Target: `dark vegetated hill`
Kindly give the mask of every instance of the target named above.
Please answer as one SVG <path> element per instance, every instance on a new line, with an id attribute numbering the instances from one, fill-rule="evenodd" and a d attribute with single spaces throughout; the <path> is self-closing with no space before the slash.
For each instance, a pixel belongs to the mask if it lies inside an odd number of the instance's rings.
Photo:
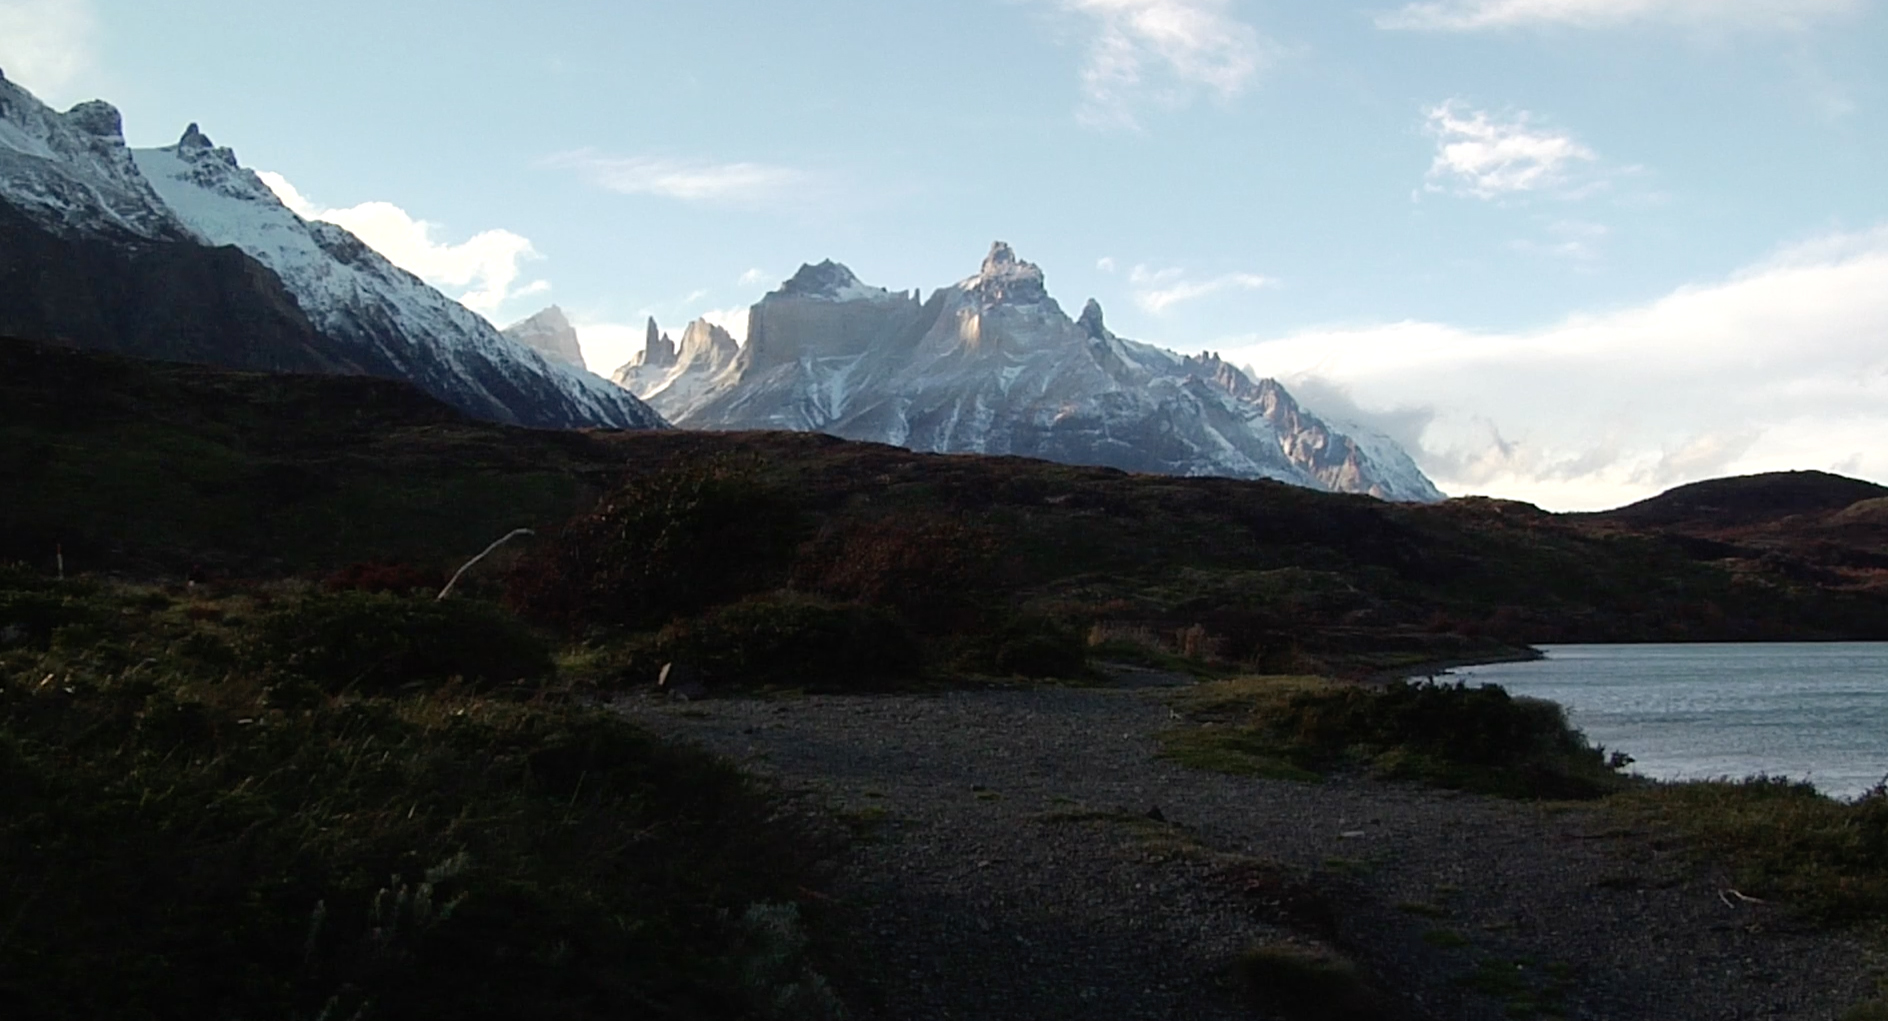
<path id="1" fill-rule="evenodd" d="M 803 433 L 550 433 L 473 423 L 402 385 L 355 378 L 246 375 L 4 343 L 0 357 L 0 557 L 46 565 L 56 542 L 84 569 L 171 573 L 199 563 L 250 574 L 328 571 L 375 558 L 449 568 L 514 526 L 551 532 L 622 484 L 718 459 L 740 463 L 790 521 L 776 532 L 794 545 L 717 598 L 740 599 L 785 585 L 827 599 L 887 606 L 918 630 L 949 630 L 954 615 L 993 606 L 1096 636 L 1193 634 L 1196 651 L 1278 669 L 1344 652 L 1355 667 L 1488 655 L 1504 642 L 1888 638 L 1888 591 L 1867 585 L 1869 573 L 1700 547 L 1695 537 L 1479 498 L 1418 507 L 1259 482 L 1144 476 L 1010 458 L 929 455 Z"/>
<path id="2" fill-rule="evenodd" d="M 1717 479 L 1682 486 L 1652 498 L 1616 510 L 1593 515 L 1597 519 L 1621 522 L 1640 527 L 1704 529 L 1719 529 L 1775 523 L 1794 516 L 1839 512 L 1861 501 L 1888 497 L 1888 487 L 1819 471 L 1797 471 Z"/>
<path id="3" fill-rule="evenodd" d="M 1783 472 L 1713 480 L 1689 485 L 1615 511 L 1567 517 L 1596 532 L 1629 531 L 1657 533 L 1699 559 L 1717 561 L 1734 574 L 1772 578 L 1829 589 L 1888 592 L 1888 486 L 1821 472 Z"/>
<path id="4" fill-rule="evenodd" d="M 88 349 L 266 371 L 357 373 L 368 370 L 335 343 L 320 334 L 274 274 L 238 249 L 208 247 L 183 241 L 79 239 L 63 237 L 41 228 L 8 203 L 0 200 L 0 335 L 48 339 Z"/>
<path id="5" fill-rule="evenodd" d="M 45 566 L 59 543 L 73 569 L 178 574 L 194 565 L 243 574 L 287 574 L 384 558 L 432 561 L 468 556 L 511 527 L 555 525 L 592 494 L 583 481 L 592 446 L 582 434 L 501 429 L 475 422 L 406 384 L 362 377 L 242 373 L 190 365 L 139 361 L 17 341 L 0 341 L 0 518 L 0 558 Z"/>

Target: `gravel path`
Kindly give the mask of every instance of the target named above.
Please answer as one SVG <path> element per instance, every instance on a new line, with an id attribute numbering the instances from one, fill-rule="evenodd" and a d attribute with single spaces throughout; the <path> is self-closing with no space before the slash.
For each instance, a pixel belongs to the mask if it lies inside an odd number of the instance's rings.
<path id="1" fill-rule="evenodd" d="M 1312 785 L 1201 773 L 1155 758 L 1155 734 L 1173 720 L 1167 701 L 1181 678 L 1124 670 L 1118 686 L 676 703 L 650 697 L 625 700 L 622 710 L 660 732 L 704 745 L 840 814 L 858 830 L 833 895 L 852 912 L 858 942 L 845 987 L 856 1017 L 895 1019 L 1249 1019 L 1266 1016 L 1236 995 L 1227 964 L 1255 943 L 1280 940 L 1336 946 L 1361 964 L 1411 1018 L 1482 1019 L 1529 1017 L 1664 1021 L 1772 1018 L 1829 1021 L 1873 992 L 1880 962 L 1855 940 L 1802 930 L 1777 908 L 1723 899 L 1724 877 L 1691 866 L 1650 834 L 1622 831 L 1602 811 L 1535 806 L 1351 779 Z"/>

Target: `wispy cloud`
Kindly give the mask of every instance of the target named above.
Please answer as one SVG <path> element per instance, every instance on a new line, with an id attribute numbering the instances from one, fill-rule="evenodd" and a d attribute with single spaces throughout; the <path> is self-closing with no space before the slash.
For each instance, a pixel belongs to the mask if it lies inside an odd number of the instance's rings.
<path id="1" fill-rule="evenodd" d="M 528 239 L 507 230 L 487 230 L 457 244 L 443 242 L 434 237 L 439 225 L 416 219 L 398 206 L 385 202 L 370 202 L 343 209 L 323 208 L 310 200 L 280 174 L 262 171 L 258 175 L 289 208 L 305 219 L 327 221 L 345 228 L 395 264 L 439 287 L 455 290 L 466 288 L 457 298 L 462 304 L 490 319 L 496 317 L 506 302 L 547 292 L 551 285 L 543 279 L 520 284 L 523 264 L 541 257 Z"/>
<path id="2" fill-rule="evenodd" d="M 1178 268 L 1151 270 L 1144 266 L 1135 266 L 1128 279 L 1134 288 L 1134 300 L 1139 307 L 1150 313 L 1159 314 L 1174 306 L 1230 290 L 1255 290 L 1274 286 L 1279 282 L 1272 278 L 1252 273 L 1231 273 L 1201 281 L 1188 280 L 1185 270 Z"/>
<path id="3" fill-rule="evenodd" d="M 1376 18 L 1377 26 L 1388 30 L 1475 31 L 1554 25 L 1582 28 L 1607 28 L 1646 23 L 1660 23 L 1699 28 L 1777 30 L 1801 30 L 1819 21 L 1856 12 L 1864 6 L 1864 0 L 1432 0 L 1410 4 Z"/>
<path id="4" fill-rule="evenodd" d="M 63 102 L 65 90 L 94 65 L 94 38 L 97 22 L 90 0 L 0 0 L 0 70 L 49 101 Z"/>
<path id="5" fill-rule="evenodd" d="M 1612 232 L 1606 225 L 1578 219 L 1562 219 L 1545 224 L 1546 239 L 1522 239 L 1512 242 L 1510 246 L 1513 250 L 1527 254 L 1563 259 L 1583 267 L 1590 267 L 1600 260 L 1600 246 Z"/>
<path id="6" fill-rule="evenodd" d="M 690 202 L 736 205 L 762 205 L 782 197 L 808 183 L 808 174 L 791 168 L 748 162 L 721 163 L 644 156 L 616 157 L 585 149 L 555 155 L 543 161 L 546 166 L 577 171 L 597 187 L 629 195 L 646 195 Z"/>
<path id="7" fill-rule="evenodd" d="M 1229 13 L 1228 0 L 1051 0 L 1061 11 L 1087 19 L 1095 30 L 1081 78 L 1084 99 L 1076 114 L 1084 125 L 1099 129 L 1139 127 L 1140 111 L 1148 105 L 1182 107 L 1202 92 L 1226 101 L 1243 94 L 1274 58 L 1278 48 L 1253 27 Z"/>
<path id="8" fill-rule="evenodd" d="M 1574 317 L 1538 330 L 1494 334 L 1425 321 L 1308 331 L 1276 340 L 1220 344 L 1232 356 L 1307 392 L 1310 405 L 1336 391 L 1357 409 L 1383 413 L 1444 491 L 1493 493 L 1567 510 L 1617 506 L 1675 485 L 1717 475 L 1821 467 L 1888 481 L 1888 462 L 1879 439 L 1888 433 L 1888 356 L 1879 339 L 1888 333 L 1888 226 L 1868 233 L 1834 235 L 1792 247 L 1724 280 L 1683 288 L 1643 306 Z"/>
<path id="9" fill-rule="evenodd" d="M 1437 140 L 1437 152 L 1428 174 L 1428 189 L 1488 199 L 1540 192 L 1574 194 L 1574 179 L 1582 167 L 1596 163 L 1598 155 L 1567 133 L 1536 127 L 1527 111 L 1504 118 L 1450 100 L 1427 111 L 1427 130 Z"/>
<path id="10" fill-rule="evenodd" d="M 776 279 L 773 275 L 760 268 L 752 268 L 743 273 L 738 281 L 739 285 L 745 287 L 752 287 L 766 284 Z"/>

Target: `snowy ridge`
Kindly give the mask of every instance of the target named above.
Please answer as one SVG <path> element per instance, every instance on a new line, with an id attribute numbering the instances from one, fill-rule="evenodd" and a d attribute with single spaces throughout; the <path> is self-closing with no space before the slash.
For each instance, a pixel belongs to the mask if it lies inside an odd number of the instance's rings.
<path id="1" fill-rule="evenodd" d="M 0 195 L 48 229 L 63 235 L 109 236 L 119 240 L 191 241 L 197 238 L 168 211 L 139 173 L 124 140 L 119 112 L 99 100 L 80 104 L 65 113 L 56 112 L 0 74 Z"/>
<path id="2" fill-rule="evenodd" d="M 646 428 L 662 424 L 640 401 L 624 401 L 619 387 L 503 336 L 487 321 L 392 263 L 338 225 L 306 221 L 285 206 L 257 175 L 240 165 L 231 149 L 217 147 L 192 124 L 175 146 L 133 152 L 137 167 L 169 208 L 198 235 L 213 244 L 237 246 L 276 273 L 320 329 L 369 350 L 376 365 L 485 418 L 535 426 Z"/>
<path id="3" fill-rule="evenodd" d="M 134 151 L 125 147 L 119 112 L 104 101 L 86 102 L 60 114 L 0 75 L 0 200 L 44 231 L 66 238 L 105 242 L 122 251 L 156 251 L 166 245 L 235 247 L 273 273 L 337 357 L 329 363 L 409 382 L 477 417 L 529 426 L 643 428 L 665 426 L 660 417 L 632 395 L 579 367 L 566 366 L 500 335 L 491 324 L 391 263 L 339 226 L 302 221 L 227 149 L 216 148 L 193 124 L 174 147 Z M 269 361 L 244 355 L 243 364 Z"/>
<path id="4" fill-rule="evenodd" d="M 1306 487 L 1408 501 L 1439 501 L 1443 495 L 1387 436 L 1350 434 L 1310 414 L 1276 380 L 1255 380 L 1212 354 L 1190 357 L 1113 335 L 1094 301 L 1073 321 L 1048 294 L 1042 272 L 999 241 L 977 274 L 920 302 L 916 296 L 864 287 L 845 267 L 831 262 L 806 267 L 751 310 L 749 343 L 732 358 L 690 365 L 680 358 L 653 374 L 647 366 L 661 358 L 655 346 L 614 377 L 683 427 L 715 429 L 769 428 L 814 431 L 930 451 L 1019 455 L 1145 472 L 1273 479 Z"/>

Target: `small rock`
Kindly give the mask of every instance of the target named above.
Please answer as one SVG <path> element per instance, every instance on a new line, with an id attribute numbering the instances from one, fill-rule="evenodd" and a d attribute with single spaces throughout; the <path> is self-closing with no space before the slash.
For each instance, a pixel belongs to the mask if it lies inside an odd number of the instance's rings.
<path id="1" fill-rule="evenodd" d="M 1145 816 L 1154 822 L 1166 822 L 1166 818 L 1160 808 L 1156 805 L 1149 809 Z"/>

